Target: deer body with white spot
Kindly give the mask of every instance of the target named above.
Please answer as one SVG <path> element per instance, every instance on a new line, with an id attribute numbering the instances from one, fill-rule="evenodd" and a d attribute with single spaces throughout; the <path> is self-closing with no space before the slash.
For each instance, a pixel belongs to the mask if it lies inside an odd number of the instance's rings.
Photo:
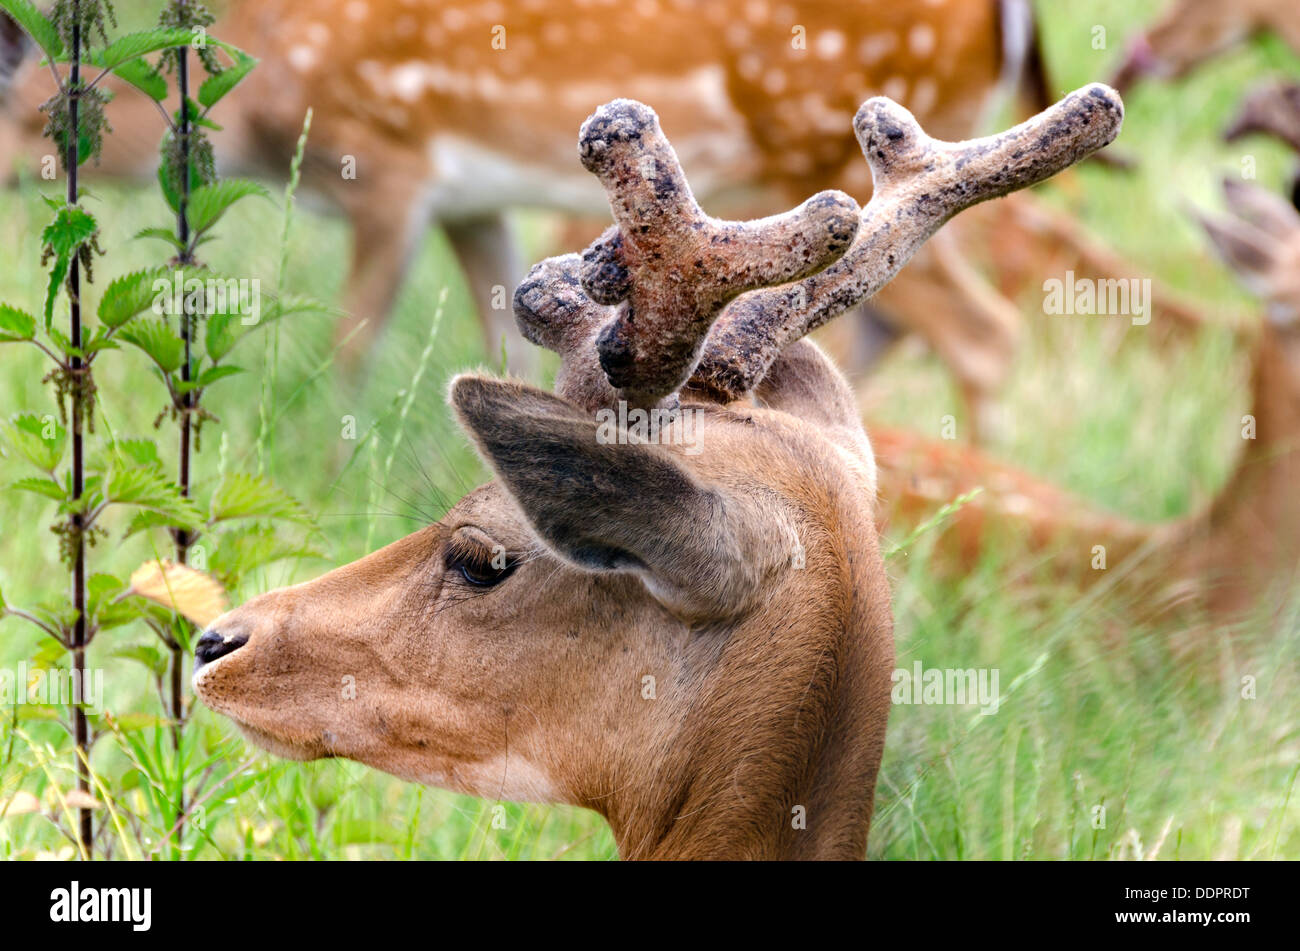
<path id="1" fill-rule="evenodd" d="M 882 97 L 864 103 L 852 123 L 876 184 L 866 208 L 839 191 L 820 192 L 792 211 L 753 222 L 723 221 L 703 214 L 652 109 L 631 100 L 608 102 L 583 125 L 578 156 L 607 194 L 615 222 L 584 254 L 547 259 L 515 291 L 514 312 L 524 337 L 561 355 L 555 393 L 479 375 L 458 376 L 449 391 L 455 413 L 496 477 L 458 502 L 440 522 L 314 581 L 262 595 L 216 620 L 196 645 L 195 693 L 261 745 L 289 757 L 344 756 L 409 779 L 482 796 L 574 803 L 607 817 L 622 855 L 631 858 L 863 858 L 888 715 L 893 657 L 890 595 L 874 528 L 875 464 L 848 385 L 805 334 L 883 288 L 929 236 L 961 209 L 1040 181 L 1112 141 L 1123 109 L 1112 90 L 1094 85 L 1001 136 L 955 144 L 929 138 L 904 108 Z M 660 438 L 609 425 L 609 417 L 651 411 L 668 420 Z"/>
<path id="2" fill-rule="evenodd" d="M 1230 477 L 1209 506 L 1178 521 L 1140 524 L 1102 511 L 1062 490 L 973 450 L 898 432 L 875 432 L 883 518 L 911 522 L 934 513 L 940 505 L 981 488 L 953 517 L 950 540 L 959 568 L 972 566 L 992 533 L 1010 534 L 1033 550 L 1052 552 L 1051 564 L 1084 581 L 1110 577 L 1098 568 L 1129 574 L 1142 591 L 1141 608 L 1154 614 L 1175 606 L 1193 606 L 1218 626 L 1238 621 L 1254 611 L 1266 615 L 1285 607 L 1300 578 L 1300 215 L 1287 201 L 1260 188 L 1228 180 L 1223 187 L 1234 219 L 1202 221 L 1219 253 L 1266 305 L 1252 353 L 1251 407 L 1242 419 L 1240 455 Z M 1104 565 L 1096 564 L 1095 545 L 1104 548 Z"/>
<path id="3" fill-rule="evenodd" d="M 514 332 L 504 293 L 524 271 L 502 212 L 512 206 L 542 206 L 584 216 L 604 214 L 600 190 L 572 164 L 574 131 L 597 104 L 622 95 L 654 104 L 684 161 L 694 169 L 695 191 L 712 213 L 768 213 L 818 189 L 839 188 L 865 201 L 872 186 L 848 130 L 855 107 L 870 95 L 887 94 L 909 107 L 933 134 L 957 140 L 975 134 L 1004 76 L 1015 76 L 1033 35 L 1026 0 L 576 0 L 238 0 L 213 31 L 261 59 L 260 65 L 216 115 L 225 130 L 213 136 L 219 166 L 232 173 L 284 176 L 307 108 L 315 111 L 303 182 L 342 209 L 353 225 L 353 253 L 339 337 L 353 334 L 346 356 L 359 357 L 390 311 L 419 237 L 431 219 L 445 227 L 483 316 L 487 351 L 495 356 L 506 333 L 511 369 L 527 372 L 533 353 Z M 919 329 L 952 368 L 972 398 L 992 390 L 1007 372 L 1017 336 L 1017 313 L 973 271 L 948 255 L 938 261 L 923 255 L 876 303 L 903 329 Z M 160 128 L 154 106 L 129 88 L 106 111 L 115 129 L 96 175 L 153 179 Z M 30 168 L 45 151 L 37 105 L 49 95 L 50 76 L 29 57 L 11 92 L 9 134 L 31 146 Z M 13 68 L 11 43 L 0 60 Z M 15 150 L 0 144 L 0 163 Z"/>

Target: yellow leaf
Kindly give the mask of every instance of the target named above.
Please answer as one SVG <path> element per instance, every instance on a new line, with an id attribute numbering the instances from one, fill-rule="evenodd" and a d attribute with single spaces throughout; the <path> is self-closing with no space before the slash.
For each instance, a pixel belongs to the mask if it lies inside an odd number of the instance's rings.
<path id="1" fill-rule="evenodd" d="M 40 803 L 36 796 L 27 791 L 19 791 L 7 800 L 0 800 L 0 816 L 6 816 L 36 813 L 40 811 Z"/>
<path id="2" fill-rule="evenodd" d="M 102 808 L 102 803 L 88 793 L 75 789 L 71 789 L 65 794 L 64 800 L 70 809 L 95 809 Z"/>
<path id="3" fill-rule="evenodd" d="M 187 566 L 166 561 L 147 561 L 131 575 L 129 593 L 144 597 L 177 612 L 202 629 L 226 611 L 226 594 L 222 586 L 211 576 Z"/>

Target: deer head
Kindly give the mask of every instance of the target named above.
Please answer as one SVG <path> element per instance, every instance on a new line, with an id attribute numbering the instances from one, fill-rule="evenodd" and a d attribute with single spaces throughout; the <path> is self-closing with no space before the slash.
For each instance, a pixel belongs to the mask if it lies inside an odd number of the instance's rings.
<path id="1" fill-rule="evenodd" d="M 1125 59 L 1110 82 L 1123 93 L 1143 77 L 1178 79 L 1201 63 L 1260 33 L 1272 31 L 1278 34 L 1295 49 L 1300 51 L 1300 21 L 1290 0 L 1174 0 L 1159 19 L 1131 41 Z"/>
<path id="2" fill-rule="evenodd" d="M 847 385 L 803 334 L 878 289 L 943 222 L 965 206 L 1039 181 L 1109 142 L 1118 132 L 1123 108 L 1113 91 L 1094 85 L 1004 135 L 958 144 L 933 141 L 896 103 L 873 98 L 860 109 L 854 126 L 877 186 L 862 211 L 843 193 L 823 192 L 787 214 L 746 223 L 719 221 L 702 213 L 651 108 L 625 99 L 602 106 L 582 127 L 579 156 L 608 192 L 616 225 L 586 252 L 537 264 L 515 294 L 516 317 L 527 338 L 562 355 L 555 393 L 481 375 L 458 376 L 450 385 L 450 404 L 495 477 L 463 498 L 441 521 L 317 580 L 260 596 L 218 619 L 198 642 L 194 686 L 199 697 L 272 752 L 295 758 L 346 756 L 404 778 L 487 797 L 569 802 L 605 815 L 625 857 L 863 857 L 887 715 L 893 654 L 889 594 L 873 524 L 874 463 Z"/>

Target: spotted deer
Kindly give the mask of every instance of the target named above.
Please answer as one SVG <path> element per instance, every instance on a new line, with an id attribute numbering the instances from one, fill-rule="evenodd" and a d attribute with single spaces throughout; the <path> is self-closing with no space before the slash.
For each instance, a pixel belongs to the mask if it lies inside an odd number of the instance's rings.
<path id="1" fill-rule="evenodd" d="M 1126 54 L 1110 80 L 1114 87 L 1124 92 L 1144 78 L 1179 79 L 1204 62 L 1262 33 L 1272 32 L 1300 54 L 1300 17 L 1292 0 L 1173 0 L 1154 22 L 1130 41 Z"/>
<path id="2" fill-rule="evenodd" d="M 710 211 L 763 215 L 817 189 L 840 188 L 865 201 L 872 187 L 848 130 L 855 106 L 872 94 L 885 94 L 907 105 L 934 134 L 956 140 L 975 134 L 990 105 L 1037 55 L 1033 22 L 1027 0 L 642 0 L 481 0 L 234 0 L 216 32 L 262 60 L 239 93 L 221 104 L 223 132 L 213 138 L 219 165 L 238 174 L 284 175 L 307 107 L 314 111 L 303 182 L 343 210 L 353 226 L 353 249 L 339 334 L 354 361 L 362 355 L 393 305 L 418 239 L 431 219 L 443 225 L 482 315 L 488 354 L 497 354 L 504 334 L 511 368 L 527 374 L 534 352 L 515 333 L 503 292 L 523 277 L 520 254 L 503 212 L 510 207 L 541 206 L 587 217 L 603 215 L 603 197 L 592 181 L 572 169 L 572 132 L 597 103 L 622 95 L 653 101 L 695 175 L 695 191 Z M 876 305 L 897 328 L 920 331 L 950 367 L 974 403 L 1000 385 L 1008 370 L 1018 336 L 1018 313 L 951 249 L 940 259 L 925 253 L 882 293 Z M 106 145 L 98 175 L 151 179 L 157 162 L 158 117 L 151 103 L 122 86 L 107 115 L 117 132 Z M 19 139 L 33 157 L 46 152 L 37 105 L 49 94 L 50 76 L 29 55 L 11 90 L 9 137 Z M 16 38 L 0 34 L 0 62 L 16 70 Z"/>
<path id="3" fill-rule="evenodd" d="M 1093 563 L 1102 545 L 1106 571 L 1131 572 L 1142 587 L 1145 605 L 1156 613 L 1173 606 L 1202 608 L 1218 626 L 1279 604 L 1300 577 L 1300 212 L 1262 188 L 1227 180 L 1224 189 L 1233 219 L 1202 219 L 1203 226 L 1222 257 L 1266 304 L 1254 346 L 1250 410 L 1242 422 L 1243 449 L 1229 478 L 1207 508 L 1175 521 L 1152 524 L 1123 519 L 972 448 L 962 448 L 904 433 L 873 429 L 873 445 L 878 463 L 883 520 L 910 524 L 958 497 L 983 489 L 953 515 L 946 547 L 959 566 L 972 564 L 993 532 L 1017 538 L 1029 550 L 1051 554 L 1050 565 L 1086 581 L 1107 577 Z"/>
<path id="4" fill-rule="evenodd" d="M 996 137 L 955 144 L 929 138 L 906 109 L 883 97 L 863 103 L 852 123 L 876 186 L 864 209 L 843 192 L 823 191 L 786 214 L 749 222 L 721 221 L 702 212 L 654 112 L 637 101 L 616 100 L 599 108 L 580 129 L 579 157 L 607 194 L 615 223 L 583 254 L 548 259 L 534 267 L 514 294 L 514 312 L 525 338 L 561 354 L 555 392 L 472 373 L 451 381 L 449 403 L 495 478 L 462 498 L 439 522 L 315 580 L 262 595 L 217 619 L 197 643 L 193 685 L 198 697 L 271 752 L 300 759 L 342 755 L 401 777 L 480 796 L 577 804 L 604 815 L 625 858 L 864 858 L 888 711 L 893 653 L 890 596 L 873 522 L 876 464 L 845 379 L 804 335 L 882 288 L 941 225 L 962 208 L 1040 181 L 1114 140 L 1123 117 L 1119 96 L 1099 85 L 1077 91 L 1034 119 Z"/>

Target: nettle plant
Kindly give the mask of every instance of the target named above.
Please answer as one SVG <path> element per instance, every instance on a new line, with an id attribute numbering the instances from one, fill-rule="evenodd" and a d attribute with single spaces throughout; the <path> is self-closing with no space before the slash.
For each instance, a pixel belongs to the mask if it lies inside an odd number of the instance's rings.
<path id="1" fill-rule="evenodd" d="M 35 472 L 7 486 L 54 502 L 58 557 L 71 576 L 70 597 L 21 606 L 0 602 L 0 612 L 32 623 L 51 639 L 32 661 L 85 676 L 87 648 L 108 629 L 145 626 L 157 636 L 144 644 L 115 639 L 110 653 L 143 664 L 156 686 L 164 716 L 138 710 L 116 717 L 95 708 L 83 688 L 58 720 L 72 739 L 76 789 L 65 792 L 44 758 L 40 762 L 83 857 L 97 848 L 92 810 L 108 802 L 117 840 L 152 843 L 153 854 L 180 855 L 187 819 L 205 838 L 204 804 L 215 782 L 232 792 L 241 781 L 187 729 L 187 659 L 196 629 L 224 610 L 224 592 L 248 572 L 277 560 L 315 555 L 318 532 L 303 506 L 262 476 L 230 470 L 224 439 L 214 477 L 196 480 L 194 463 L 204 423 L 218 421 L 205 399 L 213 384 L 244 371 L 228 361 L 240 341 L 286 315 L 325 309 L 311 300 L 264 294 L 258 280 L 215 273 L 197 257 L 227 210 L 245 197 L 270 197 L 257 182 L 218 179 L 208 132 L 220 130 L 210 113 L 256 65 L 255 58 L 207 34 L 214 17 L 198 2 L 169 0 L 156 28 L 107 39 L 115 16 L 108 0 L 58 0 L 47 17 L 26 0 L 0 0 L 0 4 L 41 50 L 57 91 L 41 107 L 66 180 L 66 192 L 44 198 L 53 214 L 42 235 L 41 266 L 48 271 L 44 301 L 35 309 L 0 303 L 0 342 L 35 347 L 53 364 L 42 381 L 51 391 L 52 413 L 17 413 L 1 424 L 9 445 Z M 164 128 L 157 181 L 172 220 L 136 234 L 168 244 L 169 258 L 158 266 L 121 275 L 106 286 L 92 314 L 82 291 L 93 281 L 95 258 L 105 255 L 99 221 L 80 203 L 79 169 L 99 155 L 106 134 L 104 80 L 111 73 L 157 104 Z M 94 379 L 97 363 L 111 351 L 137 351 L 165 391 L 154 427 L 176 426 L 174 458 L 154 440 L 114 434 Z M 153 541 L 154 556 L 126 579 L 90 570 L 90 551 L 106 538 L 144 533 Z M 131 766 L 115 785 L 91 769 L 90 754 L 98 738 L 114 735 Z M 114 793 L 140 787 L 143 808 L 135 812 L 113 807 Z M 285 235 L 307 130 L 305 126 L 286 195 Z M 294 523 L 300 530 L 285 533 L 274 521 Z M 66 303 L 66 331 L 55 316 Z M 206 75 L 196 84 L 191 71 L 196 64 Z"/>

